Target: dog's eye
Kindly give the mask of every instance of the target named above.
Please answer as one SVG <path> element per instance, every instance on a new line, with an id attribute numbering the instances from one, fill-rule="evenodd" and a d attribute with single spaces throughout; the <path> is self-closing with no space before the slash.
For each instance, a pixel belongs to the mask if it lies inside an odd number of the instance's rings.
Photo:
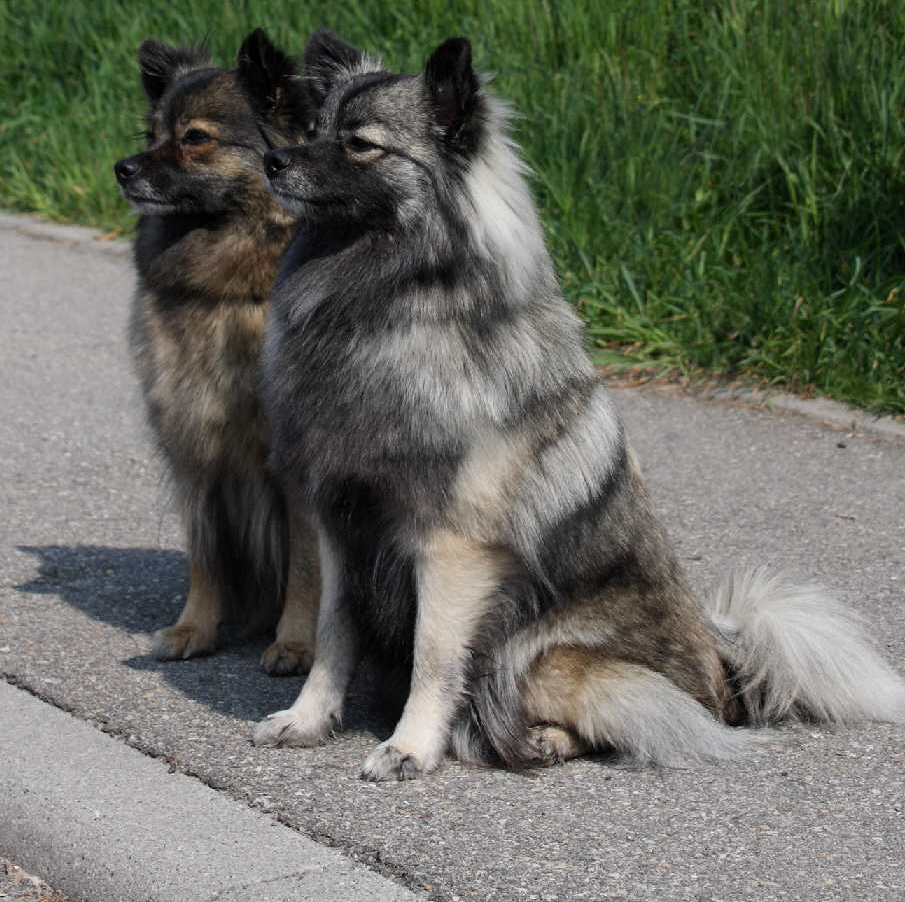
<path id="1" fill-rule="evenodd" d="M 207 132 L 201 129 L 195 128 L 191 128 L 186 131 L 182 138 L 182 144 L 197 145 L 205 143 L 211 140 L 211 135 Z"/>
<path id="2" fill-rule="evenodd" d="M 146 141 L 150 144 L 154 143 L 155 135 L 153 131 L 148 130 L 144 132 L 144 137 Z"/>
<path id="3" fill-rule="evenodd" d="M 382 149 L 377 145 L 354 135 L 349 137 L 346 143 L 347 148 L 354 153 L 365 153 L 369 151 Z"/>

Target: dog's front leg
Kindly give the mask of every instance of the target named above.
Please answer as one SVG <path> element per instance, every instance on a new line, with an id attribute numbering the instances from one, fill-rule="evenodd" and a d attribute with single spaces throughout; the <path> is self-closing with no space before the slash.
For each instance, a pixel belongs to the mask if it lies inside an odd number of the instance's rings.
<path id="1" fill-rule="evenodd" d="M 318 530 L 318 542 L 322 590 L 317 625 L 316 649 L 312 668 L 299 696 L 290 708 L 273 714 L 257 725 L 254 734 L 254 744 L 260 746 L 285 746 L 312 747 L 323 741 L 340 725 L 343 706 L 348 686 L 358 662 L 358 635 L 352 612 L 345 574 L 345 560 L 340 548 L 322 528 Z"/>
<path id="2" fill-rule="evenodd" d="M 192 558 L 189 590 L 186 603 L 176 623 L 171 626 L 158 630 L 153 636 L 152 653 L 161 660 L 186 659 L 212 653 L 216 648 L 218 628 L 223 615 L 223 606 L 219 586 L 207 567 L 200 562 L 200 556 Z"/>
<path id="3" fill-rule="evenodd" d="M 261 667 L 271 675 L 286 676 L 297 672 L 310 670 L 314 658 L 317 630 L 319 587 L 316 532 L 303 505 L 290 502 L 288 519 L 289 533 L 289 547 L 288 576 L 283 609 L 277 628 L 275 640 L 264 652 L 261 659 Z"/>
<path id="4" fill-rule="evenodd" d="M 470 651 L 480 623 L 504 575 L 505 557 L 499 552 L 447 530 L 433 535 L 416 561 L 417 611 L 411 688 L 402 716 L 391 737 L 377 747 L 364 764 L 361 775 L 367 781 L 405 780 L 433 770 L 441 763 L 447 749 L 451 725 L 464 691 Z"/>

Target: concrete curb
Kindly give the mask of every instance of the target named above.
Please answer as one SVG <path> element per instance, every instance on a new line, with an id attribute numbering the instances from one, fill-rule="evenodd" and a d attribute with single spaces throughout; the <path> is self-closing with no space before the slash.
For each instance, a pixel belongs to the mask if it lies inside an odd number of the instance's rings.
<path id="1" fill-rule="evenodd" d="M 188 899 L 224 902 L 253 899 L 257 902 L 413 902 L 422 897 L 345 859 L 339 852 L 323 846 L 184 775 L 170 772 L 162 762 L 145 756 L 71 716 L 6 683 L 0 681 L 0 800 L 0 853 L 37 873 L 76 902 L 184 902 Z"/>
<path id="2" fill-rule="evenodd" d="M 905 420 L 890 417 L 876 416 L 828 398 L 806 399 L 791 394 L 744 387 L 709 385 L 700 389 L 691 389 L 688 393 L 697 398 L 754 407 L 799 416 L 835 429 L 868 435 L 905 444 Z M 29 216 L 0 213 L 0 229 L 8 229 L 39 239 L 64 243 L 81 249 L 122 256 L 130 254 L 130 244 L 126 239 L 106 239 L 100 231 L 86 227 L 51 223 Z M 639 386 L 619 386 L 647 388 L 643 383 Z"/>
<path id="3" fill-rule="evenodd" d="M 871 436 L 905 444 L 905 420 L 886 416 L 878 416 L 828 398 L 805 399 L 792 394 L 734 387 L 716 387 L 706 389 L 695 395 L 707 400 L 720 401 L 766 409 L 770 411 L 802 417 L 841 431 Z"/>
<path id="4" fill-rule="evenodd" d="M 124 238 L 110 239 L 98 230 L 88 227 L 48 222 L 34 217 L 12 214 L 0 213 L 0 229 L 14 231 L 38 239 L 66 244 L 75 248 L 126 257 L 130 252 L 130 242 Z"/>

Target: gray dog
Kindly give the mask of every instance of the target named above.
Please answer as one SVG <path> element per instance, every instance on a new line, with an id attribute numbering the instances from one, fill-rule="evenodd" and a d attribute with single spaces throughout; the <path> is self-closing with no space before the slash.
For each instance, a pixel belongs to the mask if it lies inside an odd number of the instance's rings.
<path id="1" fill-rule="evenodd" d="M 265 348 L 265 396 L 274 426 L 273 455 L 291 504 L 314 507 L 321 559 L 322 591 L 314 667 L 296 703 L 257 726 L 256 744 L 312 746 L 338 726 L 349 679 L 365 650 L 411 664 L 410 692 L 396 730 L 368 756 L 361 775 L 368 780 L 408 779 L 436 768 L 449 750 L 463 760 L 521 767 L 564 760 L 594 749 L 616 750 L 640 762 L 667 764 L 732 757 L 748 744 L 748 733 L 729 726 L 799 716 L 833 721 L 905 719 L 905 684 L 876 654 L 852 615 L 815 589 L 795 589 L 756 570 L 734 578 L 704 606 L 691 592 L 664 530 L 655 517 L 622 425 L 585 352 L 580 323 L 561 295 L 503 105 L 483 89 L 464 38 L 443 42 L 417 76 L 394 74 L 328 33 L 319 33 L 306 48 L 306 79 L 319 108 L 304 145 L 271 152 L 265 161 L 273 192 L 305 224 L 283 262 Z"/>

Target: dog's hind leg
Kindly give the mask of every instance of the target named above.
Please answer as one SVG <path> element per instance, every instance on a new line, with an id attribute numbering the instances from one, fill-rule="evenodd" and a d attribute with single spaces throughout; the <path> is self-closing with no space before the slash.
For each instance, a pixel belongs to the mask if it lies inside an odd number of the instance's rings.
<path id="1" fill-rule="evenodd" d="M 539 724 L 528 728 L 528 744 L 536 751 L 536 763 L 542 766 L 554 765 L 578 757 L 591 751 L 591 746 L 580 736 L 572 730 L 555 724 Z"/>
<path id="2" fill-rule="evenodd" d="M 153 636 L 152 653 L 161 660 L 185 659 L 212 653 L 216 648 L 218 628 L 223 616 L 223 608 L 220 590 L 206 568 L 198 560 L 192 560 L 189 593 L 184 607 L 175 625 L 158 630 Z"/>
<path id="3" fill-rule="evenodd" d="M 310 669 L 314 659 L 318 612 L 319 582 L 316 550 L 317 544 L 316 533 L 304 515 L 296 508 L 289 511 L 289 557 L 287 582 L 283 609 L 277 628 L 275 641 L 264 651 L 261 661 L 262 668 L 271 675 L 284 676 Z"/>
<path id="4" fill-rule="evenodd" d="M 463 694 L 470 653 L 478 628 L 507 570 L 507 558 L 501 553 L 449 531 L 440 531 L 433 535 L 416 561 L 417 603 L 413 670 L 410 691 L 402 716 L 391 737 L 377 747 L 364 764 L 361 775 L 364 780 L 375 781 L 412 779 L 437 767 L 446 753 L 453 719 Z"/>
<path id="5" fill-rule="evenodd" d="M 614 750 L 640 764 L 679 766 L 696 762 L 731 758 L 743 752 L 749 745 L 746 733 L 724 726 L 702 705 L 665 676 L 645 666 L 624 662 L 594 648 L 559 645 L 551 648 L 533 662 L 525 679 L 523 701 L 529 722 L 545 726 L 530 740 L 551 738 L 564 744 L 565 758 L 585 750 Z M 571 735 L 549 733 L 549 726 L 558 726 Z M 539 753 L 540 764 L 552 755 Z"/>

